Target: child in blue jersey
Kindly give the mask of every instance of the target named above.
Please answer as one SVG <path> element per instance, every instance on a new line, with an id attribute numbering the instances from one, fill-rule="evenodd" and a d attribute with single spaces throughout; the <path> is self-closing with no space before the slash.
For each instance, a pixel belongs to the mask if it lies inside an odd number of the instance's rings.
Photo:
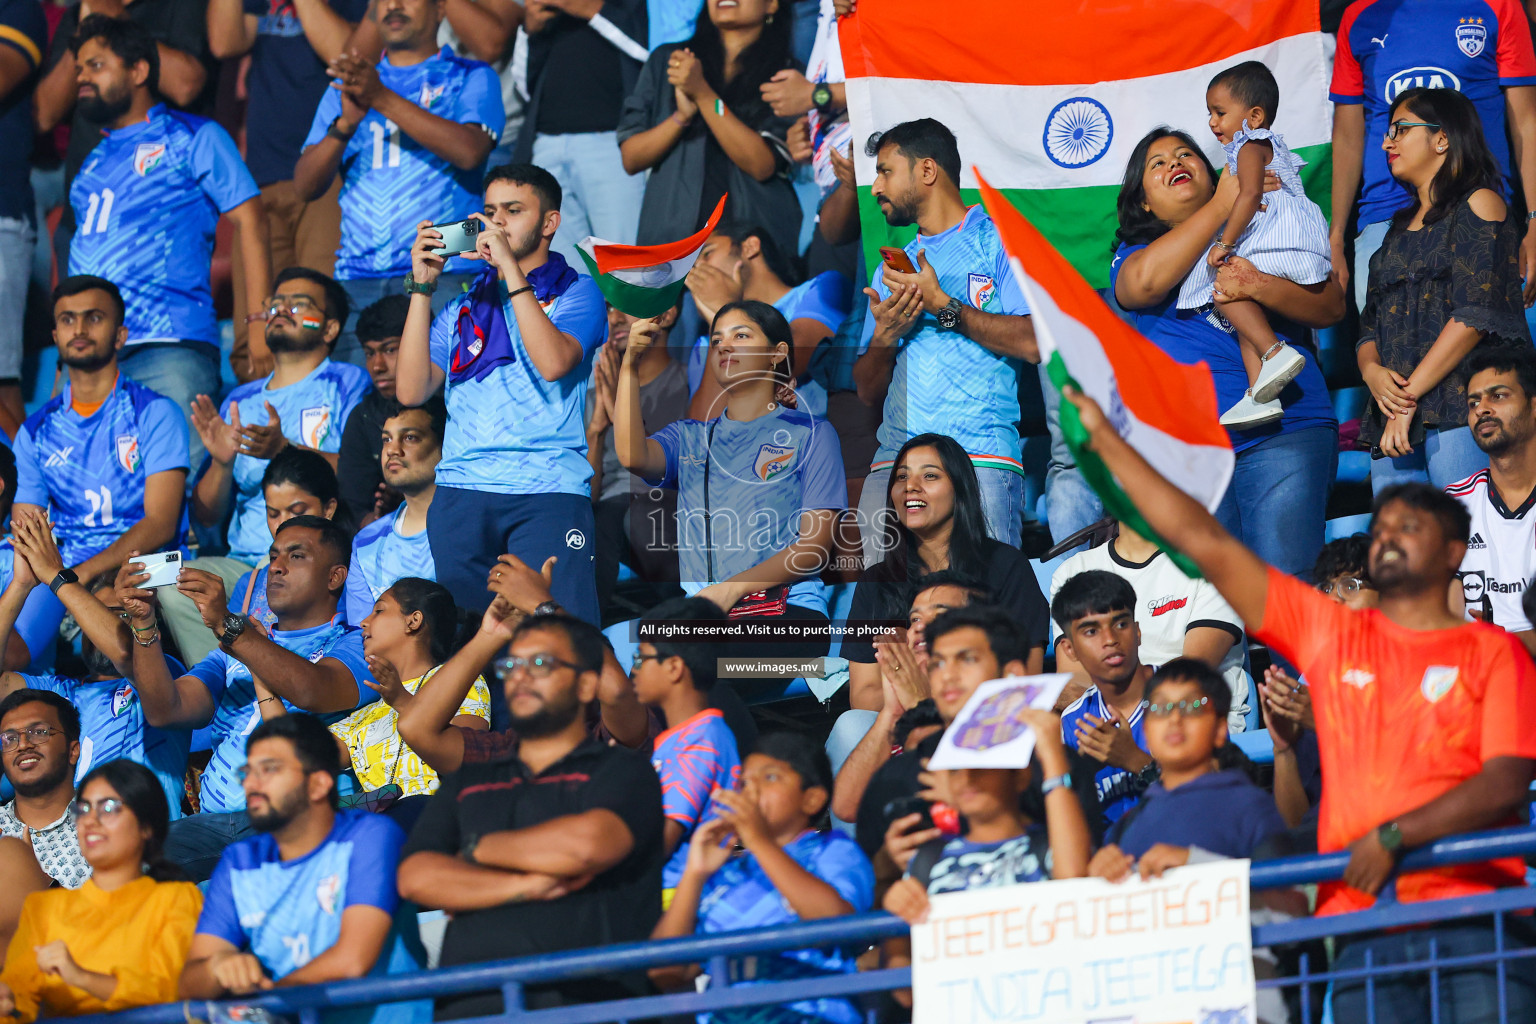
<path id="1" fill-rule="evenodd" d="M 405 835 L 389 817 L 358 811 L 336 811 L 336 778 L 340 774 L 339 751 L 331 732 L 313 715 L 293 714 L 266 721 L 251 733 L 241 780 L 255 835 L 226 849 L 210 883 L 180 981 L 180 995 L 197 1000 L 249 995 L 283 981 L 286 985 L 315 984 L 421 966 L 406 959 L 393 924 L 399 901 L 394 878 Z M 391 1014 L 393 1007 L 371 1011 L 375 1022 Z"/>
<path id="2" fill-rule="evenodd" d="M 774 926 L 864 912 L 873 906 L 874 870 L 853 840 L 836 831 L 817 831 L 816 822 L 824 821 L 831 785 L 831 769 L 821 745 L 798 733 L 777 732 L 762 735 L 743 767 L 741 789 L 715 792 L 718 816 L 700 827 L 686 848 L 686 863 L 673 901 L 653 931 L 652 939 L 711 934 Z M 699 1016 L 700 1024 L 859 1024 L 864 1015 L 848 999 L 824 998 L 735 1011 L 725 1010 Z M 856 972 L 855 950 L 802 948 L 757 958 L 752 977 L 728 979 L 733 984 L 780 982 Z M 684 989 L 700 972 L 696 966 L 652 969 L 652 981 L 664 989 Z"/>
<path id="3" fill-rule="evenodd" d="M 441 457 L 447 414 L 443 401 L 436 395 L 420 408 L 397 407 L 383 422 L 383 444 L 380 459 L 384 481 L 405 499 L 395 511 L 360 529 L 354 541 L 345 594 L 345 610 L 349 622 L 360 623 L 371 612 L 375 601 L 398 579 L 410 577 L 436 581 L 436 568 L 427 531 L 427 521 L 435 491 L 435 471 Z"/>
<path id="4" fill-rule="evenodd" d="M 717 683 L 716 664 L 718 648 L 710 643 L 668 641 L 639 643 L 631 676 L 638 701 L 661 712 L 667 729 L 655 738 L 651 760 L 663 786 L 664 846 L 670 858 L 662 871 L 663 907 L 668 906 L 688 858 L 687 838 L 719 811 L 709 798 L 718 789 L 735 789 L 740 769 L 738 744 L 720 709 L 710 706 L 710 692 Z M 723 621 L 724 616 L 717 606 L 701 598 L 681 598 L 663 603 L 643 617 L 642 623 Z"/>
<path id="5" fill-rule="evenodd" d="M 403 404 L 419 405 L 442 386 L 449 415 L 427 528 L 438 576 L 462 608 L 481 610 L 490 602 L 484 584 L 498 557 L 507 552 L 536 567 L 557 555 L 551 587 L 555 602 L 576 616 L 595 623 L 598 613 L 593 556 L 594 519 L 590 494 L 584 411 L 593 355 L 607 335 L 607 305 L 594 280 L 573 270 L 550 245 L 560 222 L 561 187 L 547 171 L 527 163 L 493 168 L 484 182 L 485 214 L 473 215 L 483 224 L 470 257 L 486 265 L 466 293 L 451 300 L 434 319 L 430 300 L 445 262 L 434 252 L 443 238 L 428 222 L 421 223 L 412 253 L 414 292 L 397 356 L 396 394 Z"/>
<path id="6" fill-rule="evenodd" d="M 1146 686 L 1153 669 L 1141 663 L 1139 653 L 1141 634 L 1135 619 L 1136 593 L 1126 578 L 1103 570 L 1088 570 L 1065 581 L 1052 600 L 1052 616 L 1063 635 L 1058 644 L 1067 644 L 1089 678 L 1091 686 L 1061 714 L 1065 743 L 1101 764 L 1096 776 L 1099 800 L 1106 822 L 1112 823 L 1126 811 L 1156 778 L 1157 764 L 1147 751 L 1143 730 Z"/>
<path id="7" fill-rule="evenodd" d="M 738 646 L 732 653 L 745 657 L 760 649 L 784 657 L 824 656 L 829 640 L 815 628 L 827 622 L 827 600 L 819 575 L 829 562 L 836 516 L 846 507 L 846 485 L 838 438 L 830 424 L 776 402 L 777 388 L 793 379 L 793 334 L 783 315 L 765 302 L 746 300 L 727 304 L 716 314 L 711 329 L 711 370 L 726 394 L 722 411 L 709 421 L 681 420 L 646 438 L 640 409 L 637 360 L 660 330 L 653 320 L 633 324 L 621 368 L 614 413 L 615 446 L 621 464 L 659 487 L 677 487 L 680 576 L 686 594 L 707 598 L 733 617 L 798 623 L 803 639 L 782 639 Z"/>
<path id="8" fill-rule="evenodd" d="M 76 766 L 76 779 L 83 778 L 94 767 L 121 757 L 134 761 L 153 771 L 165 793 L 172 819 L 179 817 L 191 734 L 187 729 L 159 729 L 149 725 L 136 690 L 123 672 L 131 663 L 131 631 L 121 617 L 122 609 L 114 594 L 115 572 L 104 573 L 91 580 L 60 585 L 57 596 L 81 628 L 81 655 L 88 675 L 75 679 L 52 672 L 41 674 L 0 673 L 0 698 L 18 687 L 51 691 L 72 702 L 79 713 L 81 725 L 80 756 Z M 64 565 L 47 523 L 39 512 L 19 511 L 13 521 L 16 549 L 16 574 L 0 598 L 0 648 L 9 635 L 31 591 L 41 589 L 39 579 L 52 578 Z M 180 661 L 166 654 L 166 669 L 175 676 L 185 671 Z"/>
<path id="9" fill-rule="evenodd" d="M 1209 84 L 1206 96 L 1210 128 L 1225 150 L 1228 173 L 1237 175 L 1240 191 L 1222 231 L 1203 264 L 1198 264 L 1181 287 L 1178 306 L 1187 310 L 1211 304 L 1216 270 L 1235 253 L 1252 263 L 1258 270 L 1309 286 L 1327 280 L 1331 266 L 1328 227 L 1320 208 L 1307 197 L 1298 172 L 1304 161 L 1292 154 L 1281 136 L 1271 130 L 1279 100 L 1277 83 L 1268 68 L 1258 61 L 1248 61 L 1219 72 Z M 1252 299 L 1222 300 L 1216 308 L 1236 332 L 1251 389 L 1241 402 L 1223 413 L 1221 423 L 1236 428 L 1253 427 L 1282 418 L 1279 395 L 1306 365 L 1302 355 L 1278 339 L 1262 307 Z M 1264 192 L 1266 171 L 1278 176 L 1280 189 Z"/>

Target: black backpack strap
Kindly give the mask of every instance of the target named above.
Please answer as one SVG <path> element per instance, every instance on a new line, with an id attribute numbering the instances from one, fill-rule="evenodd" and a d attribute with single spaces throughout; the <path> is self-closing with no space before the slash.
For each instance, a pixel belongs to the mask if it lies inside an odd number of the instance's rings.
<path id="1" fill-rule="evenodd" d="M 947 840 L 941 837 L 923 844 L 914 854 L 909 864 L 907 874 L 918 881 L 926 889 L 929 883 L 932 870 L 941 858 Z"/>

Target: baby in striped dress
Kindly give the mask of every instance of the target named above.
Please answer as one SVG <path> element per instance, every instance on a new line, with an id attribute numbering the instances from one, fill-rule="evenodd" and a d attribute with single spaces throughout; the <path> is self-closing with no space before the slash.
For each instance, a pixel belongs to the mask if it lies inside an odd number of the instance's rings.
<path id="1" fill-rule="evenodd" d="M 1216 269 L 1236 253 L 1252 263 L 1259 271 L 1310 286 L 1328 279 L 1331 267 L 1328 226 L 1320 208 L 1306 196 L 1298 171 L 1305 162 L 1290 152 L 1281 136 L 1270 130 L 1278 105 L 1278 85 L 1265 64 L 1251 60 L 1224 70 L 1213 78 L 1206 93 L 1210 127 L 1224 148 L 1228 173 L 1238 177 L 1239 193 L 1224 228 L 1203 262 L 1190 273 L 1180 290 L 1178 308 L 1197 309 L 1213 304 Z M 1250 387 L 1243 399 L 1222 414 L 1221 423 L 1239 430 L 1279 420 L 1283 414 L 1279 395 L 1306 365 L 1301 354 L 1276 336 L 1261 305 L 1251 300 L 1218 301 L 1213 313 L 1224 318 L 1237 335 Z M 1281 182 L 1278 191 L 1264 193 L 1266 172 L 1272 172 Z"/>

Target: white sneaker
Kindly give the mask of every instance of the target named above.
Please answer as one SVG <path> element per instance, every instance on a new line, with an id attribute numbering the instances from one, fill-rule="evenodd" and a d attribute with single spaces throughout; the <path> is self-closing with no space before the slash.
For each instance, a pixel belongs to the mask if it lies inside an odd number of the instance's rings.
<path id="1" fill-rule="evenodd" d="M 1219 421 L 1223 426 L 1235 429 L 1245 429 L 1270 423 L 1279 420 L 1283 415 L 1283 410 L 1278 398 L 1264 403 L 1255 401 L 1254 392 L 1250 389 L 1241 400 L 1224 413 Z"/>
<path id="2" fill-rule="evenodd" d="M 1261 405 L 1275 400 L 1287 385 L 1298 375 L 1305 365 L 1304 357 L 1294 348 L 1282 342 L 1270 352 L 1262 362 L 1261 371 L 1252 388 L 1253 397 Z"/>

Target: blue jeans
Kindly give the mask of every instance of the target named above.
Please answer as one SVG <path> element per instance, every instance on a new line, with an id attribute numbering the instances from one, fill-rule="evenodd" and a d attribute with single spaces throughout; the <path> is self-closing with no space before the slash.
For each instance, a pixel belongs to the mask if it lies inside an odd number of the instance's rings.
<path id="1" fill-rule="evenodd" d="M 173 401 L 181 408 L 188 421 L 190 468 L 189 487 L 205 456 L 205 448 L 196 430 L 191 428 L 190 406 L 197 395 L 207 395 L 217 403 L 221 390 L 219 351 L 215 346 L 199 342 L 186 341 L 178 343 L 154 343 L 126 347 L 118 357 L 123 374 Z"/>
<path id="2" fill-rule="evenodd" d="M 1215 517 L 1260 557 L 1286 574 L 1308 578 L 1324 540 L 1327 501 L 1337 464 L 1337 430 L 1318 425 L 1279 434 L 1250 447 L 1237 456 L 1233 477 Z"/>
<path id="3" fill-rule="evenodd" d="M 1536 965 L 1529 958 L 1506 961 L 1506 1017 L 1499 1017 L 1496 968 L 1494 962 L 1440 972 L 1438 1019 L 1443 1024 L 1493 1024 L 1502 1020 L 1517 1022 L 1536 1020 Z M 1444 924 L 1392 933 L 1372 933 L 1340 941 L 1335 967 L 1342 970 L 1363 968 L 1369 950 L 1372 967 L 1428 960 L 1433 940 L 1437 959 L 1492 953 L 1495 947 L 1492 923 L 1481 921 L 1473 924 Z M 1431 1019 L 1429 970 L 1423 969 L 1382 978 L 1374 983 L 1374 1019 L 1377 1024 L 1413 1024 Z M 1368 1024 L 1364 981 L 1335 982 L 1332 1007 L 1334 1021 Z M 1529 948 L 1532 937 L 1530 927 L 1506 915 L 1505 950 Z"/>
<path id="4" fill-rule="evenodd" d="M 1045 366 L 1041 365 L 1038 369 L 1051 443 L 1045 483 L 1046 518 L 1053 542 L 1057 543 L 1104 517 L 1103 504 L 1076 467 L 1074 458 L 1060 430 L 1059 421 L 1060 394 L 1048 378 Z M 1086 549 L 1080 545 L 1066 554 Z"/>
<path id="5" fill-rule="evenodd" d="M 1471 429 L 1463 425 L 1444 429 L 1427 429 L 1425 439 L 1411 454 L 1395 458 L 1380 458 L 1371 460 L 1371 480 L 1373 495 L 1394 484 L 1416 481 L 1428 482 L 1440 490 L 1488 467 L 1488 456 L 1476 445 Z"/>
<path id="6" fill-rule="evenodd" d="M 338 282 L 347 293 L 350 307 L 347 321 L 334 346 L 331 357 L 335 361 L 351 363 L 360 367 L 365 367 L 365 355 L 355 333 L 358 316 L 363 309 L 385 297 L 403 293 L 403 275 L 384 278 L 369 278 L 342 280 Z M 453 298 L 461 293 L 464 287 L 475 275 L 466 273 L 440 274 L 436 291 L 432 297 L 432 308 L 435 315 Z"/>
<path id="7" fill-rule="evenodd" d="M 1025 486 L 1023 476 L 1010 470 L 977 467 L 976 474 L 988 535 L 1016 548 L 1020 546 L 1022 538 L 1022 522 Z M 886 525 L 886 512 L 892 467 L 869 472 L 865 481 L 858 508 L 863 560 L 866 567 L 874 564 L 884 557 L 891 527 Z"/>
<path id="8" fill-rule="evenodd" d="M 835 778 L 853 751 L 878 720 L 878 712 L 856 709 L 851 709 L 842 713 L 835 722 L 825 744 L 825 748 Z M 830 815 L 833 827 L 851 837 L 855 836 L 855 824 Z"/>
<path id="9" fill-rule="evenodd" d="M 181 867 L 194 882 L 203 882 L 210 878 L 225 850 L 230 844 L 256 834 L 245 811 L 231 812 L 206 812 L 182 818 L 171 823 L 164 850 L 167 859 Z"/>
<path id="10" fill-rule="evenodd" d="M 600 619 L 595 582 L 595 527 L 591 501 L 584 495 L 559 493 L 503 494 L 438 485 L 428 514 L 427 531 L 437 567 L 437 581 L 451 591 L 458 606 L 480 614 L 492 599 L 486 588 L 488 575 L 501 554 L 512 553 L 536 571 L 550 555 L 558 556 L 551 584 L 552 598 L 572 615 L 597 625 Z"/>
<path id="11" fill-rule="evenodd" d="M 624 169 L 616 136 L 613 131 L 535 136 L 532 153 L 533 163 L 551 172 L 562 187 L 561 221 L 551 245 L 578 271 L 586 267 L 577 252 L 577 243 L 590 236 L 621 244 L 634 244 L 645 187 L 645 175 L 629 175 Z"/>

